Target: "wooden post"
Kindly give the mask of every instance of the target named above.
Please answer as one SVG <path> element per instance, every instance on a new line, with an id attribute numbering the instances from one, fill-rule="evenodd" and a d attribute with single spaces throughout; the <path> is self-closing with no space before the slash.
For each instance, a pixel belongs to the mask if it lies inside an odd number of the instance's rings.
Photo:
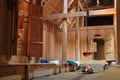
<path id="1" fill-rule="evenodd" d="M 120 63 L 120 48 L 119 50 L 120 46 L 120 36 L 119 38 L 120 32 L 120 21 L 119 23 L 120 19 L 120 6 L 119 8 L 120 4 L 120 0 L 115 0 L 115 3 L 114 4 L 116 5 L 115 9 L 116 7 L 116 12 L 118 13 L 114 14 L 114 18 L 115 22 L 114 20 L 115 29 L 114 27 L 115 35 L 115 49 L 116 55 L 116 59 L 119 65 Z"/>
<path id="2" fill-rule="evenodd" d="M 62 61 L 66 61 L 67 55 L 67 24 L 65 19 L 63 22 L 63 34 L 62 47 Z"/>
<path id="3" fill-rule="evenodd" d="M 25 65 L 25 80 L 29 80 L 30 69 L 30 65 Z"/>
<path id="4" fill-rule="evenodd" d="M 75 34 L 75 60 L 81 61 L 80 60 L 80 48 L 79 35 L 79 17 L 75 17 L 77 18 L 76 21 Z M 78 2 L 77 7 L 77 11 L 79 11 L 79 0 L 77 0 L 77 4 Z"/>
<path id="5" fill-rule="evenodd" d="M 63 22 L 63 28 L 62 26 L 63 32 L 63 36 L 62 39 L 63 37 L 62 44 L 62 61 L 66 61 L 67 57 L 67 23 L 65 18 Z M 68 11 L 68 0 L 64 0 L 63 13 L 65 14 L 66 13 L 67 15 Z"/>
<path id="6" fill-rule="evenodd" d="M 114 45 L 115 47 L 114 46 L 115 58 L 118 63 L 118 61 L 117 48 L 117 15 L 115 14 L 113 15 L 114 27 L 115 25 L 114 30 Z M 117 13 L 117 9 L 116 6 L 117 8 L 116 1 L 116 0 L 114 0 L 114 7 L 116 10 Z"/>

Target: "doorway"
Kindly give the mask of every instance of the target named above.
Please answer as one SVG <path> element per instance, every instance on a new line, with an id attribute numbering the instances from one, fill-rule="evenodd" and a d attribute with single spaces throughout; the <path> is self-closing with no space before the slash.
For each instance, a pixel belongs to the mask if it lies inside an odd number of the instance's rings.
<path id="1" fill-rule="evenodd" d="M 94 60 L 101 60 L 105 59 L 105 55 L 104 46 L 104 39 L 102 38 L 94 38 L 94 42 L 96 42 L 97 43 L 96 48 L 97 49 L 95 53 L 94 51 Z"/>

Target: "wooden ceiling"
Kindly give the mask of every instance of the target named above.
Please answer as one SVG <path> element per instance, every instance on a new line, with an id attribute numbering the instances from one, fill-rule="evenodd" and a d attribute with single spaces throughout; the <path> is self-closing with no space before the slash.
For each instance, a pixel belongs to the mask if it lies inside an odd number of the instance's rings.
<path id="1" fill-rule="evenodd" d="M 109 8 L 113 7 L 114 1 L 115 0 L 78 0 L 79 2 L 79 6 L 80 10 L 86 10 L 86 6 L 89 10 L 93 9 L 96 9 Z M 63 7 L 63 1 L 65 0 L 42 0 L 42 4 L 43 8 L 44 12 L 43 10 L 43 15 L 48 15 L 53 14 L 62 13 Z M 68 8 L 68 12 L 74 12 L 75 10 L 75 6 L 77 6 L 77 0 L 68 0 L 69 4 Z"/>
<path id="2" fill-rule="evenodd" d="M 90 10 L 93 9 L 91 10 L 95 9 L 93 10 L 98 9 L 112 8 L 114 6 L 113 3 L 114 5 L 114 0 L 73 0 L 68 0 L 69 4 L 68 7 L 68 11 L 69 13 L 76 12 L 78 11 L 76 11 L 77 5 L 79 5 L 79 10 L 81 11 Z M 63 10 L 63 1 L 65 0 L 42 0 L 43 12 L 43 16 L 45 16 L 55 14 L 62 14 Z M 62 23 L 63 20 L 61 19 L 57 19 L 55 20 L 49 20 L 49 22 L 53 24 L 55 26 L 60 27 Z M 68 18 L 67 20 L 69 25 L 73 25 L 75 24 L 73 24 L 74 22 L 73 21 L 76 19 L 74 18 L 69 18 L 71 19 Z M 78 1 L 80 2 L 78 3 L 77 1 Z M 73 22 L 73 23 L 72 24 L 70 23 Z"/>

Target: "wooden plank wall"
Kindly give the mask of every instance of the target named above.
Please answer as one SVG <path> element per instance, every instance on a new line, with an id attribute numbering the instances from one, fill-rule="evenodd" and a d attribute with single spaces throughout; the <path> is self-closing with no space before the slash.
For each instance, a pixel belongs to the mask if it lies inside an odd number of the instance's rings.
<path id="1" fill-rule="evenodd" d="M 114 60 L 115 59 L 114 50 L 114 33 L 113 28 L 110 28 L 113 27 L 112 25 L 111 27 L 109 25 L 108 27 L 106 26 L 102 27 L 100 26 L 96 27 L 92 27 L 88 29 L 88 31 L 85 30 L 87 29 L 81 29 L 80 32 L 80 45 L 81 43 L 80 48 L 81 53 L 86 52 L 88 52 L 87 47 L 88 46 L 92 46 L 91 47 L 90 49 L 94 48 L 93 44 L 92 45 L 91 42 L 92 40 L 92 44 L 94 41 L 93 42 L 94 36 L 94 35 L 98 34 L 102 35 L 103 39 L 105 43 L 104 47 L 106 48 L 104 49 L 105 51 L 104 50 L 105 54 L 104 55 L 106 60 L 110 60 L 113 59 Z M 87 43 L 87 41 L 86 37 L 87 39 L 86 35 L 88 34 L 88 45 L 87 45 L 86 41 Z M 81 54 L 82 59 L 84 59 L 86 58 L 82 55 L 84 54 Z M 108 28 L 106 29 L 105 27 L 106 27 Z"/>
<path id="2" fill-rule="evenodd" d="M 75 49 L 75 44 L 76 46 L 75 39 L 75 31 L 68 31 L 68 39 L 67 52 L 67 59 L 72 60 L 76 60 L 74 59 L 78 57 L 74 56 L 76 55 L 75 52 L 76 52 Z"/>
<path id="3" fill-rule="evenodd" d="M 51 24 L 45 23 L 44 22 L 43 31 L 43 57 L 47 59 L 56 59 L 61 60 L 61 54 L 58 53 L 62 53 L 62 44 L 60 38 L 61 40 L 62 36 L 61 32 L 58 33 Z"/>
<path id="4" fill-rule="evenodd" d="M 27 55 L 31 57 L 34 56 L 35 57 L 39 57 L 37 58 L 42 57 L 43 57 L 43 25 L 42 20 L 37 19 L 32 17 L 33 16 L 37 17 L 42 16 L 43 10 L 43 8 L 41 6 L 39 0 L 38 3 L 34 4 L 31 4 L 30 7 L 29 21 L 28 34 L 28 44 L 27 51 L 28 49 Z"/>
<path id="5" fill-rule="evenodd" d="M 54 59 L 52 58 L 56 55 L 53 54 L 54 46 L 54 27 L 52 27 L 52 24 L 44 22 L 43 27 L 43 57 L 49 59 Z"/>
<path id="6" fill-rule="evenodd" d="M 28 22 L 29 24 L 28 20 L 29 14 L 28 16 L 29 12 L 29 4 L 23 0 L 20 0 L 19 4 L 18 7 L 19 5 L 18 18 L 18 31 L 17 36 L 18 34 L 19 38 L 17 38 L 17 54 L 15 55 L 23 55 L 27 56 L 27 40 L 28 36 L 27 38 L 28 34 Z"/>
<path id="7" fill-rule="evenodd" d="M 14 34 L 16 31 L 13 30 L 13 26 L 15 30 L 14 24 L 13 20 L 14 21 L 12 14 L 13 15 L 14 13 L 14 18 L 16 18 L 16 16 L 13 11 L 13 5 L 12 4 L 13 0 L 9 0 L 9 3 L 8 0 L 1 0 L 0 3 L 0 55 L 6 55 L 9 59 L 11 55 L 15 53 L 11 51 L 13 49 L 13 45 L 15 45 L 16 40 L 15 42 L 16 37 L 15 39 Z M 15 10 L 15 6 L 14 4 L 14 8 Z M 15 52 L 15 49 L 14 50 Z"/>
<path id="8" fill-rule="evenodd" d="M 103 39 L 104 39 L 105 45 L 104 44 L 105 48 L 105 54 L 104 54 L 100 56 L 105 56 L 106 60 L 113 60 L 115 59 L 114 50 L 114 35 L 113 26 L 98 26 L 96 27 L 90 27 L 89 26 L 88 31 L 87 33 L 86 28 L 82 27 L 80 29 L 80 47 L 81 59 L 84 59 L 82 60 L 86 59 L 83 55 L 82 53 L 85 52 L 87 52 L 87 40 L 86 37 L 87 39 L 86 35 L 88 34 L 89 37 L 88 38 L 89 41 L 88 42 L 91 42 L 91 40 L 93 44 L 94 35 L 98 34 L 102 35 Z M 46 31 L 44 28 L 44 47 L 43 54 L 45 58 L 50 59 L 56 59 L 61 60 L 62 58 L 61 59 L 62 51 L 62 32 L 56 31 L 56 30 L 54 31 L 50 26 L 46 25 L 43 26 L 47 27 Z M 74 60 L 75 60 L 75 56 L 76 58 L 75 53 L 75 30 L 73 29 L 74 30 L 69 30 L 68 33 L 68 40 L 67 55 L 67 59 Z M 92 44 L 91 46 L 93 46 Z"/>

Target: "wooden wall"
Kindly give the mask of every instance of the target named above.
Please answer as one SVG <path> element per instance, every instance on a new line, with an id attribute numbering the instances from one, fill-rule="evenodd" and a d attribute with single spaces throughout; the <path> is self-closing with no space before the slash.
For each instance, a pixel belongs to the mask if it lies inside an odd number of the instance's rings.
<path id="1" fill-rule="evenodd" d="M 83 56 L 83 52 L 88 52 L 87 47 L 87 37 L 86 37 L 88 33 L 88 44 L 90 48 L 91 49 L 95 47 L 96 46 L 93 46 L 94 41 L 92 40 L 94 40 L 94 36 L 97 34 L 98 34 L 102 35 L 104 42 L 104 54 L 102 55 L 98 55 L 100 56 L 104 56 L 106 60 L 113 60 L 115 59 L 114 48 L 114 33 L 113 28 L 115 27 L 111 26 L 96 26 L 92 27 L 88 27 L 88 29 L 87 29 L 84 27 L 80 27 L 80 31 L 79 35 L 80 39 L 80 51 L 81 59 L 85 59 L 87 58 Z M 43 46 L 43 54 L 45 58 L 50 59 L 56 59 L 61 60 L 62 58 L 61 59 L 62 51 L 62 32 L 56 31 L 55 29 L 55 32 L 51 26 L 53 25 L 48 25 L 44 24 L 44 35 L 43 42 L 44 40 L 43 44 L 44 48 Z M 68 42 L 67 47 L 68 45 L 67 50 L 67 59 L 74 60 L 75 60 L 76 56 L 75 51 L 75 30 L 73 29 L 68 31 Z M 92 58 L 95 59 L 93 58 L 94 54 L 92 54 Z"/>
<path id="2" fill-rule="evenodd" d="M 89 51 L 95 52 L 93 51 L 94 47 L 98 47 L 97 46 L 93 46 L 94 41 L 92 40 L 94 40 L 94 36 L 97 34 L 99 34 L 103 37 L 104 43 L 104 52 L 103 53 L 105 52 L 105 54 L 103 54 L 105 57 L 106 60 L 112 60 L 113 59 L 114 60 L 115 59 L 114 50 L 114 35 L 113 26 L 99 26 L 95 27 L 89 27 L 87 31 L 86 30 L 85 28 L 81 29 L 80 32 L 80 49 L 81 53 L 86 52 L 91 52 Z M 84 59 L 86 58 L 82 55 L 84 54 L 81 54 L 81 58 Z M 88 33 L 88 45 L 87 42 L 87 37 L 86 36 Z M 87 50 L 87 45 L 89 47 L 90 51 Z M 94 56 L 94 54 L 91 55 Z M 98 55 L 101 56 L 102 56 L 102 55 Z"/>
<path id="3" fill-rule="evenodd" d="M 36 57 L 43 57 L 43 25 L 42 20 L 37 19 L 39 18 L 33 18 L 36 17 L 40 17 L 44 14 L 41 13 L 43 13 L 43 9 L 40 4 L 40 2 L 39 2 L 35 4 L 31 4 L 30 7 L 29 20 L 28 35 L 28 42 L 27 51 L 28 49 L 27 55 L 31 57 L 33 56 Z M 33 16 L 35 17 L 32 17 Z"/>
<path id="4" fill-rule="evenodd" d="M 17 33 L 16 27 L 17 29 L 16 25 L 17 23 L 17 19 L 16 15 L 17 13 L 16 9 L 17 11 L 16 5 L 17 5 L 15 1 L 13 6 L 13 0 L 9 0 L 9 3 L 8 0 L 1 0 L 0 3 L 0 55 L 7 55 L 5 56 L 9 57 L 13 54 L 16 54 L 16 31 Z M 14 14 L 14 18 L 13 16 Z"/>
<path id="5" fill-rule="evenodd" d="M 61 60 L 62 58 L 61 57 L 62 49 L 62 45 L 61 38 L 62 40 L 61 32 L 57 32 L 55 28 L 54 28 L 52 24 L 48 23 L 45 22 L 43 26 L 43 57 L 47 59 L 54 59 Z"/>
<path id="6" fill-rule="evenodd" d="M 29 3 L 25 2 L 24 0 L 20 0 L 18 4 L 18 10 L 19 8 L 18 15 L 18 29 L 17 36 L 18 34 L 17 43 L 17 54 L 15 55 L 25 55 L 26 57 L 27 53 L 27 42 L 28 38 L 27 40 L 28 36 L 28 26 L 29 20 L 28 22 L 29 14 L 29 5 L 30 7 Z"/>
<path id="7" fill-rule="evenodd" d="M 43 27 L 43 57 L 47 59 L 53 59 L 55 55 L 53 51 L 55 47 L 54 46 L 54 27 L 52 27 L 52 24 L 44 22 Z"/>

